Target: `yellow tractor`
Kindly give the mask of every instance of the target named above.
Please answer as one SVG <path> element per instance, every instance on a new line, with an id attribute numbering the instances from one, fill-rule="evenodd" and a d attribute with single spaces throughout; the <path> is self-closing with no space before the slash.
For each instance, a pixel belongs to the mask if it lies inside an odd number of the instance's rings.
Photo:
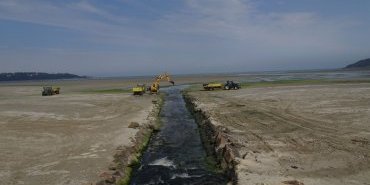
<path id="1" fill-rule="evenodd" d="M 160 89 L 159 85 L 161 80 L 165 79 L 173 85 L 175 85 L 175 82 L 171 80 L 170 76 L 168 75 L 170 74 L 165 73 L 163 74 L 162 74 L 156 77 L 154 82 L 153 83 L 148 89 L 149 90 L 151 94 L 157 94 L 159 91 L 159 87 Z"/>
<path id="2" fill-rule="evenodd" d="M 132 88 L 133 94 L 134 95 L 143 95 L 146 91 L 146 85 L 144 84 L 137 84 L 137 86 Z"/>

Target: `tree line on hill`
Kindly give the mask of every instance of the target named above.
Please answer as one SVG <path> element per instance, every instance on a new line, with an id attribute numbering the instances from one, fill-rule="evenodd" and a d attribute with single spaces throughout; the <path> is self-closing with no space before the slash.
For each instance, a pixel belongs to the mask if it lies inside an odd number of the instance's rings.
<path id="1" fill-rule="evenodd" d="M 361 68 L 370 69 L 370 58 L 366 59 L 364 59 L 356 62 L 352 64 L 346 66 L 345 69 L 356 69 Z"/>
<path id="2" fill-rule="evenodd" d="M 18 72 L 14 73 L 0 73 L 0 81 L 15 81 L 34 80 L 44 80 L 63 79 L 71 79 L 82 78 L 86 78 L 85 76 L 81 76 L 73 74 L 65 73 L 58 73 L 52 74 L 48 73 L 32 72 Z"/>

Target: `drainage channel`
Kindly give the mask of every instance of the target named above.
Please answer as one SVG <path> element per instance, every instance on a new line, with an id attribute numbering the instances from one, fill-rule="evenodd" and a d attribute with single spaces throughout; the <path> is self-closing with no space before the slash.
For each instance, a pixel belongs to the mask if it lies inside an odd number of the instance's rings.
<path id="1" fill-rule="evenodd" d="M 161 130 L 153 135 L 145 152 L 143 153 L 140 165 L 135 168 L 132 174 L 131 185 L 158 184 L 211 184 L 209 185 L 227 184 L 227 177 L 223 174 L 217 172 L 210 166 L 209 157 L 207 163 L 207 155 L 202 143 L 196 122 L 186 107 L 181 91 L 183 87 L 179 86 L 164 89 L 166 94 L 164 104 L 160 113 L 161 125 Z"/>

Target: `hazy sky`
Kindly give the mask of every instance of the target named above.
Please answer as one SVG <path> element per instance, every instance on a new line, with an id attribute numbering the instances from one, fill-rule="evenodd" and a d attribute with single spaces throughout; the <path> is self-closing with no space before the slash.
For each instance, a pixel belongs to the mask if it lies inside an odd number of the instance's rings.
<path id="1" fill-rule="evenodd" d="M 341 67 L 356 60 L 370 57 L 370 0 L 364 0 L 99 0 L 0 0 L 0 72 L 32 71 L 47 72 L 67 72 L 85 75 L 103 76 L 148 75 L 166 71 L 173 73 L 191 73 L 214 72 L 312 69 Z"/>

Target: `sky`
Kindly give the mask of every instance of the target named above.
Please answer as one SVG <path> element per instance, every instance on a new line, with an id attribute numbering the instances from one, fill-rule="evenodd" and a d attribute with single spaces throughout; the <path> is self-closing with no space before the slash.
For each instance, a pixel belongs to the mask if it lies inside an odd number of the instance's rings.
<path id="1" fill-rule="evenodd" d="M 26 0 L 0 0 L 0 72 L 64 72 L 92 76 L 127 76 L 150 75 L 166 71 L 173 74 L 290 70 L 323 69 L 339 68 L 361 59 L 370 57 L 370 0 L 192 0 Z"/>

